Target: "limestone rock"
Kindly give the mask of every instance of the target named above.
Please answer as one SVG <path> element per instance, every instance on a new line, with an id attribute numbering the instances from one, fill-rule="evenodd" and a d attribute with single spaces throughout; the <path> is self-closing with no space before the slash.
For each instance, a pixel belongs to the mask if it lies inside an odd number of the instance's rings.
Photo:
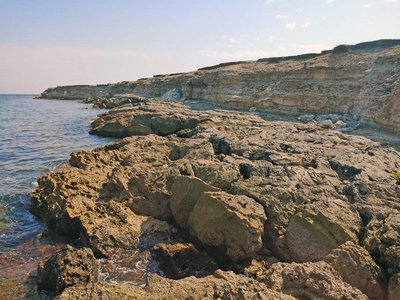
<path id="1" fill-rule="evenodd" d="M 184 241 L 192 243 L 214 259 L 234 265 L 245 264 L 255 258 L 271 262 L 281 261 L 315 262 L 312 268 L 321 269 L 316 261 L 322 260 L 332 251 L 336 275 L 322 277 L 327 286 L 335 286 L 339 272 L 348 284 L 358 287 L 371 297 L 379 297 L 379 275 L 373 272 L 374 265 L 358 247 L 345 246 L 350 241 L 365 248 L 386 275 L 393 278 L 399 273 L 398 213 L 400 209 L 400 189 L 397 175 L 400 171 L 400 153 L 366 138 L 319 127 L 316 122 L 298 123 L 265 120 L 259 115 L 243 112 L 220 110 L 193 110 L 181 103 L 146 100 L 132 102 L 101 116 L 95 125 L 115 124 L 109 133 L 118 135 L 135 122 L 136 126 L 149 126 L 152 115 L 158 120 L 156 128 L 169 127 L 169 117 L 179 123 L 179 127 L 168 133 L 154 130 L 129 137 L 110 145 L 92 150 L 75 152 L 71 156 L 71 169 L 46 175 L 39 179 L 39 186 L 32 194 L 31 210 L 59 232 L 81 238 L 84 244 L 91 247 L 99 257 L 110 248 L 141 251 L 163 243 L 170 250 Z M 354 267 L 355 273 L 362 274 L 365 281 L 358 282 L 347 273 L 344 263 L 345 257 Z M 187 120 L 195 120 L 196 125 L 186 127 Z M 309 290 L 308 284 L 298 289 Z M 359 259 L 353 258 L 358 254 L 363 256 Z M 391 290 L 396 291 L 392 283 Z"/>
<path id="2" fill-rule="evenodd" d="M 188 223 L 191 235 L 205 245 L 218 248 L 221 251 L 226 251 L 226 255 L 234 261 L 250 257 L 262 248 L 262 237 L 264 229 L 264 223 L 266 219 L 262 206 L 249 197 L 243 196 L 232 195 L 222 192 L 204 192 L 194 206 L 189 218 Z"/>
<path id="3" fill-rule="evenodd" d="M 362 226 L 360 217 L 356 211 L 342 200 L 332 200 L 316 202 L 299 210 L 299 212 L 290 219 L 283 242 L 288 249 L 289 257 L 298 262 L 317 261 L 322 259 L 332 250 L 349 240 L 357 242 L 358 240 L 357 236 Z"/>
<path id="4" fill-rule="evenodd" d="M 46 290 L 53 292 L 57 295 L 61 293 L 66 288 L 75 285 L 93 283 L 99 281 L 99 266 L 91 250 L 87 248 L 77 249 L 67 245 L 67 246 L 46 260 L 38 264 L 38 286 Z"/>
<path id="5" fill-rule="evenodd" d="M 193 209 L 198 200 L 202 194 L 206 191 L 217 191 L 218 189 L 212 186 L 207 184 L 200 179 L 195 177 L 182 176 L 178 176 L 175 181 L 172 187 L 171 207 L 172 213 L 177 223 L 183 228 L 189 229 L 188 220 Z"/>
<path id="6" fill-rule="evenodd" d="M 397 275 L 400 271 L 400 217 L 397 211 L 395 214 L 392 213 L 383 220 L 379 220 L 376 217 L 371 220 L 366 227 L 364 242 L 365 247 L 369 250 L 371 254 L 379 257 L 379 263 L 383 264 L 387 269 L 390 275 Z"/>
<path id="7" fill-rule="evenodd" d="M 150 277 L 147 285 L 144 289 L 133 287 L 103 283 L 90 284 L 86 286 L 77 286 L 67 289 L 59 296 L 55 299 L 140 299 L 159 300 L 176 299 L 180 300 L 187 299 L 238 299 L 249 300 L 258 299 L 262 300 L 273 299 L 290 299 L 294 300 L 293 297 L 268 289 L 265 285 L 242 275 L 237 275 L 232 272 L 224 272 L 218 269 L 213 276 L 209 276 L 202 278 L 189 277 L 179 280 L 174 280 L 163 278 L 155 274 Z"/>
<path id="8" fill-rule="evenodd" d="M 148 249 L 157 244 L 163 242 L 170 242 L 178 239 L 174 237 L 174 230 L 167 222 L 158 220 L 151 217 L 135 215 L 129 208 L 123 207 L 112 201 L 95 206 L 94 210 L 89 210 L 85 212 L 80 216 L 81 228 L 80 235 L 82 243 L 86 246 L 92 248 L 97 257 L 101 257 L 106 255 L 108 250 L 115 248 L 130 249 L 141 248 Z"/>
<path id="9" fill-rule="evenodd" d="M 184 244 L 178 243 L 173 245 L 160 244 L 153 248 L 152 252 L 160 263 L 160 268 L 168 278 L 175 279 L 179 279 L 192 276 L 199 277 L 204 277 L 213 274 L 218 268 L 218 266 L 214 260 L 204 252 L 198 250 L 193 244 L 188 243 Z"/>
<path id="10" fill-rule="evenodd" d="M 392 300 L 399 299 L 400 295 L 400 273 L 392 277 L 389 282 L 389 293 L 388 300 Z"/>
<path id="11" fill-rule="evenodd" d="M 260 59 L 256 61 L 226 63 L 186 73 L 155 76 L 131 82 L 92 86 L 76 86 L 49 88 L 41 94 L 41 98 L 63 99 L 112 98 L 125 94 L 132 94 L 150 97 L 161 97 L 176 101 L 179 97 L 204 102 L 211 102 L 251 108 L 290 112 L 320 114 L 344 114 L 349 113 L 359 116 L 363 119 L 393 126 L 400 127 L 399 76 L 399 56 L 400 50 L 399 39 L 382 46 L 376 47 L 371 51 L 360 44 L 352 46 L 343 45 L 329 51 L 324 51 L 319 54 L 307 54 L 298 56 Z M 168 131 L 177 127 L 176 119 L 169 124 Z M 106 103 L 95 100 L 96 105 L 100 107 L 108 107 Z M 375 45 L 381 45 L 388 40 L 380 40 L 369 43 Z M 358 50 L 347 51 L 351 46 Z M 344 52 L 337 49 L 347 49 Z"/>
<path id="12" fill-rule="evenodd" d="M 172 105 L 170 110 L 168 106 L 163 105 L 163 109 L 155 110 L 148 106 L 140 104 L 130 107 L 113 111 L 113 121 L 109 122 L 109 114 L 105 114 L 101 117 L 92 123 L 93 128 L 89 133 L 105 136 L 112 136 L 123 137 L 135 135 L 145 135 L 153 133 L 164 136 L 186 129 L 192 129 L 198 125 L 198 119 L 182 114 L 176 114 L 176 110 L 173 109 L 180 104 L 176 103 Z M 132 113 L 131 117 L 126 118 L 124 114 L 128 108 Z M 154 105 L 158 102 L 154 101 Z"/>
<path id="13" fill-rule="evenodd" d="M 343 244 L 338 248 L 332 251 L 324 260 L 332 266 L 346 282 L 362 291 L 370 299 L 387 299 L 387 290 L 384 283 L 384 276 L 380 268 L 365 249 L 349 241 Z"/>
<path id="14" fill-rule="evenodd" d="M 324 262 L 317 262 L 313 263 L 278 263 L 274 264 L 268 269 L 257 273 L 257 280 L 264 283 L 268 288 L 291 295 L 297 298 L 306 297 L 312 299 L 369 299 L 361 291 L 345 282 L 343 280 L 330 265 Z"/>

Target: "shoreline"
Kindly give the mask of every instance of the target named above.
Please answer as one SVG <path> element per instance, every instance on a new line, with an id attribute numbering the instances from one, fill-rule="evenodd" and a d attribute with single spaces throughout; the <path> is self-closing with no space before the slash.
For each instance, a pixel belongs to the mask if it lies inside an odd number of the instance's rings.
<path id="1" fill-rule="evenodd" d="M 380 40 L 356 45 L 340 45 L 329 51 L 324 51 L 318 54 L 308 54 L 277 58 L 260 59 L 255 61 L 225 63 L 210 67 L 202 68 L 192 72 L 155 75 L 151 78 L 144 78 L 134 81 L 127 81 L 110 84 L 66 86 L 61 86 L 47 89 L 38 97 L 64 99 L 90 99 L 107 100 L 127 94 L 143 97 L 177 101 L 182 100 L 189 100 L 258 109 L 263 109 L 288 113 L 341 114 L 357 115 L 361 120 L 370 121 L 400 129 L 400 96 L 399 76 L 400 40 Z"/>
<path id="2" fill-rule="evenodd" d="M 396 282 L 399 270 L 388 269 L 389 260 L 400 253 L 392 252 L 391 256 L 374 248 L 373 239 L 381 239 L 380 224 L 392 225 L 400 208 L 396 201 L 396 183 L 400 154 L 393 149 L 383 148 L 368 139 L 324 128 L 314 120 L 304 123 L 268 121 L 248 112 L 217 110 L 193 110 L 180 103 L 133 97 L 129 101 L 103 114 L 93 123 L 93 133 L 127 137 L 119 142 L 89 151 L 72 152 L 70 162 L 74 169 L 42 176 L 39 180 L 39 186 L 32 196 L 32 211 L 61 233 L 79 237 L 83 244 L 98 258 L 108 256 L 112 249 L 150 251 L 150 261 L 157 262 L 168 279 L 151 274 L 144 289 L 98 282 L 96 267 L 85 268 L 93 271 L 77 277 L 62 270 L 76 285 L 56 291 L 61 299 L 88 294 L 135 295 L 140 299 L 177 296 L 181 285 L 189 285 L 194 296 L 203 293 L 238 293 L 236 282 L 241 281 L 248 299 L 256 297 L 249 286 L 255 286 L 266 295 L 279 299 L 289 297 L 282 292 L 295 289 L 291 296 L 322 297 L 349 297 L 354 299 L 396 297 L 399 292 Z M 358 280 L 351 279 L 340 259 L 346 255 L 363 258 L 352 265 L 352 271 L 360 275 Z M 321 281 L 334 290 L 301 283 L 313 273 L 318 273 Z M 69 249 L 61 254 L 70 257 L 81 257 L 83 250 Z M 84 264 L 93 265 L 93 254 L 85 254 Z M 46 281 L 46 267 L 42 264 L 41 282 Z M 393 239 L 389 248 L 396 252 L 398 240 Z M 361 185 L 370 190 L 368 194 L 353 188 Z M 295 282 L 285 280 L 286 273 L 296 277 Z M 236 272 L 220 271 L 228 266 Z"/>

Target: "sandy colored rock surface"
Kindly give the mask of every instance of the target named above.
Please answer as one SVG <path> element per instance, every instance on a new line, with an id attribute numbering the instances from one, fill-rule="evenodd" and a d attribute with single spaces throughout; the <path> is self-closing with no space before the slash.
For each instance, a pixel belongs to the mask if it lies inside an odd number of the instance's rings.
<path id="1" fill-rule="evenodd" d="M 254 108 L 262 108 L 271 110 L 301 113 L 315 113 L 320 114 L 333 113 L 357 115 L 363 119 L 397 127 L 400 127 L 400 85 L 399 81 L 400 67 L 400 40 L 379 40 L 367 43 L 362 43 L 352 46 L 342 45 L 318 54 L 306 54 L 298 56 L 260 59 L 256 61 L 225 63 L 216 66 L 203 68 L 193 72 L 167 75 L 156 75 L 152 78 L 140 79 L 134 82 L 122 82 L 114 84 L 91 86 L 77 86 L 49 88 L 40 95 L 44 98 L 60 99 L 82 99 L 93 98 L 92 102 L 101 108 L 114 107 L 116 103 L 129 103 L 121 100 L 124 94 L 134 94 L 139 96 L 152 97 L 175 101 L 184 99 Z M 133 133 L 148 131 L 150 123 L 146 122 L 143 126 L 130 127 Z M 173 117 L 165 128 L 170 130 L 183 122 Z M 330 121 L 323 121 L 322 126 L 331 127 Z M 347 49 L 344 53 L 341 48 Z M 114 126 L 111 122 L 108 127 Z"/>
<path id="2" fill-rule="evenodd" d="M 188 221 L 189 228 L 191 236 L 196 240 L 200 241 L 204 246 L 215 247 L 221 251 L 226 252 L 226 256 L 235 261 L 254 256 L 255 253 L 262 248 L 262 238 L 264 231 L 264 223 L 266 219 L 263 207 L 252 199 L 243 195 L 231 195 L 224 192 L 205 192 L 198 200 L 193 208 Z"/>
<path id="3" fill-rule="evenodd" d="M 314 263 L 275 263 L 267 270 L 258 270 L 256 273 L 256 279 L 261 282 L 265 283 L 266 286 L 276 291 L 282 292 L 286 294 L 290 294 L 296 297 L 307 297 L 311 299 L 369 299 L 361 291 L 345 282 L 342 279 L 331 266 L 324 262 L 318 262 Z"/>
<path id="4" fill-rule="evenodd" d="M 184 279 L 173 281 L 175 280 L 166 279 L 156 275 L 150 276 L 147 286 L 143 289 L 119 285 L 115 285 L 104 283 L 90 284 L 86 286 L 78 286 L 67 289 L 57 299 L 147 299 L 151 300 L 162 299 L 168 300 L 177 299 L 242 299 L 246 300 L 261 299 L 294 299 L 294 298 L 274 291 L 268 288 L 263 284 L 242 275 L 237 275 L 232 272 L 224 272 L 218 269 L 214 276 L 210 276 L 199 279 L 194 277 L 188 277 Z"/>
<path id="5" fill-rule="evenodd" d="M 65 248 L 59 251 L 43 262 L 39 263 L 38 268 L 38 287 L 53 292 L 57 295 L 61 293 L 67 287 L 79 284 L 85 284 L 97 282 L 99 281 L 99 265 L 94 256 L 92 251 L 88 248 L 76 249 L 68 245 Z"/>
<path id="6" fill-rule="evenodd" d="M 31 210 L 59 232 L 80 237 L 85 245 L 91 247 L 97 256 L 106 256 L 109 248 L 148 250 L 159 243 L 173 247 L 184 242 L 190 242 L 223 265 L 240 271 L 240 266 L 255 259 L 272 262 L 262 282 L 278 292 L 293 295 L 315 295 L 329 299 L 363 299 L 385 295 L 390 280 L 397 275 L 400 244 L 397 215 L 400 209 L 400 187 L 397 175 L 400 171 L 400 154 L 394 148 L 386 148 L 368 139 L 320 127 L 316 122 L 294 123 L 279 121 L 266 121 L 256 114 L 219 110 L 208 111 L 191 109 L 183 104 L 156 100 L 143 100 L 114 109 L 103 115 L 93 124 L 100 135 L 102 128 L 117 136 L 132 124 L 148 124 L 147 114 L 169 116 L 158 119 L 162 129 L 165 118 L 194 120 L 195 126 L 175 129 L 168 134 L 152 129 L 156 134 L 135 133 L 119 142 L 90 151 L 75 152 L 71 156 L 71 170 L 46 175 L 40 178 L 38 188 L 32 194 Z M 164 281 L 175 288 L 171 295 L 178 297 L 177 291 L 193 292 L 198 295 L 200 287 L 211 293 L 208 280 L 184 278 L 197 286 L 192 289 L 180 287 L 181 281 Z M 76 288 L 97 295 L 104 286 L 108 289 L 109 285 L 100 284 Z M 346 270 L 347 263 L 354 266 L 354 272 L 364 278 L 359 283 Z M 389 294 L 396 294 L 396 286 L 392 282 Z M 236 295 L 235 287 L 230 287 L 229 295 Z M 387 275 L 380 286 L 381 272 Z M 327 255 L 332 255 L 328 263 L 323 261 Z M 117 293 L 132 293 L 124 288 Z M 225 295 L 225 287 L 221 288 L 220 295 Z M 110 132 L 109 123 L 116 124 Z M 298 262 L 285 264 L 278 261 Z"/>
<path id="7" fill-rule="evenodd" d="M 359 289 L 370 299 L 387 299 L 387 289 L 384 283 L 384 279 L 385 277 L 381 269 L 373 260 L 369 253 L 363 248 L 351 242 L 347 242 L 331 252 L 324 260 L 333 267 L 346 282 Z"/>
<path id="8" fill-rule="evenodd" d="M 216 261 L 211 258 L 207 253 L 198 249 L 191 243 L 179 243 L 171 245 L 161 244 L 154 247 L 151 251 L 157 258 L 160 263 L 160 267 L 167 278 L 175 279 L 179 279 L 192 276 L 199 277 L 204 277 L 213 274 L 218 268 Z"/>

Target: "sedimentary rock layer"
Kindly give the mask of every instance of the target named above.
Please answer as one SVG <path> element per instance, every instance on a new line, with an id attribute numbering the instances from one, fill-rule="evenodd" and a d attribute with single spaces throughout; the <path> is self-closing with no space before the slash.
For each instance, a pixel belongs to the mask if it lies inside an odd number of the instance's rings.
<path id="1" fill-rule="evenodd" d="M 83 295 L 140 295 L 145 298 L 180 297 L 180 293 L 188 293 L 194 297 L 212 298 L 214 294 L 224 299 L 243 293 L 243 299 L 266 299 L 286 296 L 334 299 L 395 299 L 399 297 L 400 259 L 399 219 L 400 201 L 400 153 L 370 140 L 321 127 L 314 120 L 307 123 L 269 122 L 254 114 L 221 110 L 197 111 L 179 103 L 134 98 L 130 103 L 103 114 L 94 122 L 92 134 L 126 137 L 120 142 L 90 151 L 79 151 L 71 154 L 72 169 L 42 176 L 37 189 L 32 194 L 31 211 L 62 233 L 80 237 L 84 246 L 91 248 L 97 257 L 104 257 L 115 248 L 142 251 L 150 249 L 175 271 L 170 273 L 172 278 L 181 278 L 179 273 L 208 275 L 215 267 L 206 270 L 193 260 L 192 271 L 184 270 L 184 266 L 173 262 L 189 253 L 205 252 L 210 265 L 230 268 L 247 276 L 221 272 L 201 279 L 190 277 L 176 281 L 153 276 L 144 291 L 101 283 L 66 289 L 59 299 Z M 244 287 L 240 292 L 236 284 Z"/>
<path id="2" fill-rule="evenodd" d="M 261 108 L 285 112 L 298 112 L 354 114 L 365 120 L 400 127 L 400 40 L 380 40 L 375 42 L 363 43 L 352 46 L 342 45 L 319 54 L 310 54 L 288 57 L 271 58 L 244 62 L 226 63 L 192 72 L 167 75 L 157 75 L 152 78 L 141 79 L 134 82 L 122 82 L 114 84 L 91 86 L 75 86 L 51 88 L 43 92 L 40 97 L 60 99 L 81 99 L 94 98 L 103 99 L 127 93 L 148 97 L 158 97 L 169 100 L 187 99 L 232 105 Z"/>

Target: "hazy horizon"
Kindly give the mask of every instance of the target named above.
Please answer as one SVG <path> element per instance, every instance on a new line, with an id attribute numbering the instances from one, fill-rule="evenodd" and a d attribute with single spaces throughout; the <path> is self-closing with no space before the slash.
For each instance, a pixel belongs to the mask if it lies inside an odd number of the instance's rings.
<path id="1" fill-rule="evenodd" d="M 285 0 L 213 1 L 207 0 L 199 2 L 179 0 L 166 1 L 152 0 L 144 2 L 123 0 L 111 1 L 52 1 L 4 0 L 0 4 L 0 94 L 39 94 L 47 88 L 63 85 L 100 84 L 124 81 L 133 81 L 139 78 L 160 74 L 192 71 L 199 68 L 229 61 L 250 60 L 266 57 L 295 55 L 331 49 L 340 44 L 353 44 L 381 39 L 399 39 L 400 21 L 397 14 L 400 10 L 400 0 L 356 0 L 351 2 L 340 0 Z"/>

